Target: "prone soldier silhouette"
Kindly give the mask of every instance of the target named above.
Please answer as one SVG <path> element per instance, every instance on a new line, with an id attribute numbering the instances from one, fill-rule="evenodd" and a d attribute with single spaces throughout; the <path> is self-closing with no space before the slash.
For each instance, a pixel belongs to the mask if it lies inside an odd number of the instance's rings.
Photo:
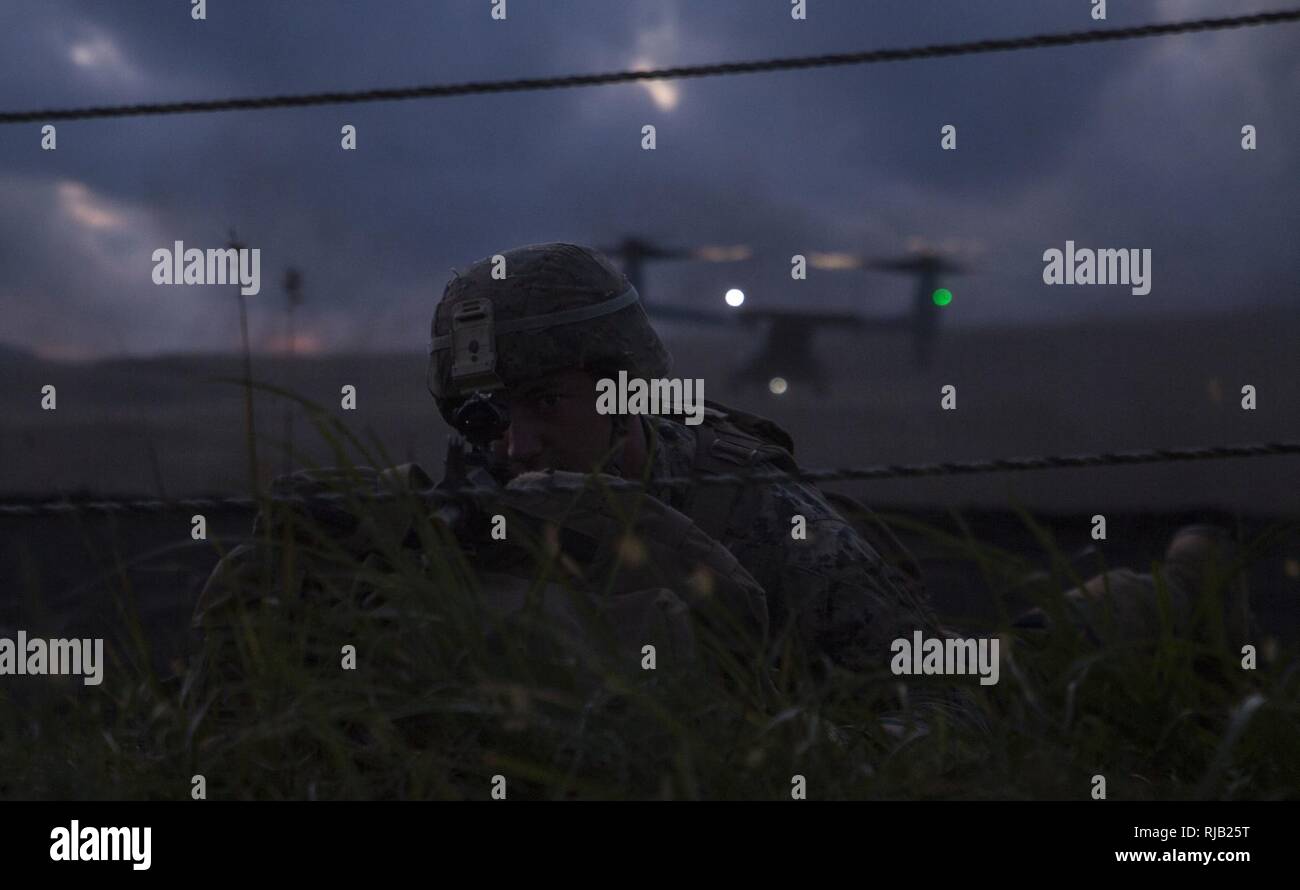
<path id="1" fill-rule="evenodd" d="M 940 626 L 925 590 L 917 562 L 872 511 L 854 500 L 798 481 L 684 486 L 662 480 L 750 471 L 797 470 L 792 437 L 770 420 L 707 401 L 702 423 L 691 425 L 672 415 L 599 413 L 596 404 L 596 381 L 625 373 L 629 378 L 654 379 L 667 376 L 672 362 L 629 281 L 609 260 L 593 249 L 560 242 L 519 247 L 479 261 L 450 279 L 433 317 L 427 383 L 443 418 L 474 445 L 467 456 L 460 441 L 449 451 L 448 476 L 459 484 L 477 479 L 496 492 L 496 503 L 568 531 L 563 548 L 574 578 L 620 576 L 604 596 L 629 645 L 636 645 L 650 626 L 666 621 L 666 633 L 688 649 L 692 635 L 682 619 L 686 610 L 712 612 L 721 625 L 774 653 L 793 637 L 826 668 L 878 670 L 889 663 L 890 642 L 920 631 L 930 638 L 952 634 Z M 1118 568 L 1066 594 L 1081 628 L 1093 635 L 1146 633 L 1158 624 L 1160 607 L 1153 578 Z M 1212 527 L 1190 527 L 1177 534 L 1166 558 L 1176 621 L 1186 624 L 1202 576 L 1231 556 L 1225 536 Z M 217 566 L 198 600 L 195 627 L 209 624 L 256 561 L 254 543 L 236 548 Z M 569 478 L 639 480 L 632 537 L 626 528 L 627 502 L 589 486 L 579 502 L 562 489 L 538 484 Z M 375 483 L 427 489 L 433 482 L 417 465 L 374 471 Z M 276 491 L 310 494 L 329 481 L 329 471 L 303 471 L 278 481 Z M 1244 637 L 1250 620 L 1243 597 L 1229 603 L 1221 619 L 1235 639 Z M 489 570 L 502 562 L 488 536 L 480 534 L 474 554 Z M 1015 622 L 1023 628 L 1043 627 L 1048 617 L 1036 609 Z M 347 528 L 360 555 L 367 546 L 354 524 Z M 792 535 L 794 517 L 803 517 L 806 535 Z"/>

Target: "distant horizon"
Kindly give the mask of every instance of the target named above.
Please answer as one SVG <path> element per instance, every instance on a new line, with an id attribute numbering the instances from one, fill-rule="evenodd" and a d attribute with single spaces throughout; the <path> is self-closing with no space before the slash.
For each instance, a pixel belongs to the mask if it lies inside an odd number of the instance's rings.
<path id="1" fill-rule="evenodd" d="M 1204 310 L 1172 317 L 1161 314 L 1112 316 L 1099 314 L 1047 321 L 1020 321 L 996 319 L 944 320 L 940 341 L 947 334 L 1039 330 L 1047 332 L 1069 329 L 1132 328 L 1158 324 L 1195 325 L 1242 319 L 1243 314 L 1288 317 L 1300 324 L 1300 311 L 1285 305 L 1262 302 L 1227 311 Z M 0 360 L 17 358 L 54 363 L 82 364 L 118 360 L 153 360 L 240 357 L 243 351 L 237 343 L 226 349 L 198 348 L 190 350 L 147 352 L 105 352 L 81 356 L 49 354 L 9 340 L 0 340 Z M 340 346 L 290 351 L 286 349 L 268 349 L 265 342 L 252 344 L 250 354 L 257 358 L 284 360 L 331 359 L 352 356 L 427 356 L 427 339 L 406 348 L 364 348 Z M 723 326 L 700 328 L 685 322 L 654 320 L 653 311 L 651 316 L 657 330 L 668 341 L 685 341 L 744 335 L 755 341 L 761 329 L 727 328 Z M 903 336 L 884 333 L 855 334 L 826 327 L 819 332 L 819 336 L 842 337 L 858 336 L 868 343 L 882 337 Z"/>

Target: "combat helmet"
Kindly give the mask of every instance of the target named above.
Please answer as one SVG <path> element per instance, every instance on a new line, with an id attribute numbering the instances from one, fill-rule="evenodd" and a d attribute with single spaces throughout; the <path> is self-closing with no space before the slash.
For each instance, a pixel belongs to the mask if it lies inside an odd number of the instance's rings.
<path id="1" fill-rule="evenodd" d="M 625 369 L 631 377 L 666 377 L 672 359 L 648 320 L 637 291 L 624 274 L 596 249 L 556 242 L 522 246 L 478 261 L 448 281 L 432 322 L 427 384 L 444 418 L 454 426 L 456 410 L 471 396 L 506 388 L 561 370 L 581 367 L 603 373 Z"/>

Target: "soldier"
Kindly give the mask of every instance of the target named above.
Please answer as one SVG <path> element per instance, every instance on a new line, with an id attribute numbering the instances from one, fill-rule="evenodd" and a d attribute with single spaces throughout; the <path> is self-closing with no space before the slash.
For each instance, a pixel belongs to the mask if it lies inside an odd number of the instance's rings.
<path id="1" fill-rule="evenodd" d="M 704 474 L 796 468 L 790 436 L 769 421 L 708 401 L 702 424 L 692 426 L 668 416 L 598 414 L 595 381 L 609 377 L 662 378 L 671 362 L 627 278 L 598 252 L 571 244 L 549 243 L 504 252 L 504 277 L 493 276 L 500 264 L 486 258 L 452 277 L 434 315 L 427 383 L 443 416 L 452 426 L 489 447 L 495 506 L 540 534 L 560 527 L 571 581 L 610 580 L 601 604 L 623 643 L 639 645 L 656 623 L 679 652 L 695 651 L 687 608 L 735 649 L 758 649 L 768 664 L 791 644 L 810 656 L 817 677 L 833 665 L 879 673 L 887 668 L 892 640 L 939 632 L 914 564 L 896 541 L 863 507 L 860 533 L 814 486 L 798 483 L 676 486 L 661 480 Z M 259 546 L 248 543 L 222 559 L 199 598 L 194 627 L 204 629 L 232 606 L 232 598 L 258 573 L 290 563 L 254 558 Z M 484 594 L 504 611 L 525 602 L 529 570 L 516 549 L 481 535 L 472 555 L 475 566 L 493 574 Z M 312 512 L 364 564 L 375 565 L 374 525 L 397 523 L 388 533 L 399 540 L 409 532 L 399 511 L 378 511 L 361 524 L 335 504 Z M 277 480 L 277 492 L 310 495 L 329 489 L 339 474 L 313 470 Z M 432 483 L 420 468 L 408 465 L 365 476 L 374 487 L 425 488 Z M 572 491 L 534 484 L 620 478 L 644 482 L 644 491 L 617 493 L 589 484 L 576 503 Z M 289 588 L 304 591 L 310 568 L 299 558 Z M 555 617 L 572 627 L 578 620 L 561 597 Z M 794 535 L 794 517 L 802 517 L 803 534 Z M 637 516 L 630 536 L 624 518 Z"/>
<path id="2" fill-rule="evenodd" d="M 659 480 L 749 470 L 796 470 L 791 437 L 773 422 L 709 401 L 700 426 L 685 425 L 680 417 L 602 415 L 595 410 L 596 381 L 626 373 L 629 378 L 655 379 L 669 374 L 670 358 L 649 322 L 630 283 L 607 259 L 587 247 L 550 243 L 517 248 L 503 254 L 505 278 L 493 277 L 494 261 L 483 259 L 450 280 L 433 319 L 428 384 L 446 421 L 457 427 L 459 410 L 488 391 L 510 420 L 491 448 L 506 477 L 523 478 L 538 470 L 602 473 L 643 480 L 652 499 L 683 516 L 735 559 L 760 592 L 773 653 L 792 635 L 814 656 L 853 670 L 878 670 L 887 663 L 891 643 L 918 630 L 928 637 L 953 635 L 936 623 L 915 560 L 871 511 L 851 499 L 800 483 L 669 486 Z M 1249 634 L 1250 614 L 1240 582 L 1229 584 L 1222 616 L 1192 621 L 1201 593 L 1230 567 L 1233 552 L 1226 534 L 1217 528 L 1193 525 L 1174 534 L 1162 578 L 1170 593 L 1176 632 L 1206 632 L 1218 627 L 1237 645 Z M 1116 568 L 1064 594 L 1077 626 L 1095 641 L 1149 639 L 1160 632 L 1155 578 Z M 1044 627 L 1047 617 L 1038 609 L 1013 622 L 1019 628 Z M 806 521 L 807 539 L 792 536 L 792 519 L 800 515 Z"/>
<path id="3" fill-rule="evenodd" d="M 795 470 L 791 437 L 772 422 L 707 401 L 703 424 L 691 426 L 669 416 L 599 414 L 596 409 L 596 381 L 626 372 L 629 378 L 660 379 L 669 373 L 670 360 L 627 278 L 596 251 L 571 244 L 551 243 L 517 248 L 503 253 L 505 278 L 494 278 L 492 258 L 481 260 L 450 280 L 434 317 L 428 383 L 441 412 L 452 426 L 471 398 L 490 392 L 510 421 L 491 449 L 508 478 L 540 471 L 597 472 L 645 481 L 650 496 L 685 517 L 732 556 L 759 587 L 770 638 L 778 648 L 789 633 L 817 654 L 846 667 L 878 669 L 887 664 L 890 641 L 918 630 L 936 631 L 935 619 L 911 563 L 894 540 L 883 533 L 876 548 L 813 486 L 789 481 L 776 484 L 666 486 L 659 479 L 751 470 Z M 792 535 L 796 515 L 803 518 L 807 537 Z M 887 561 L 879 550 L 886 549 L 896 558 Z"/>
<path id="4" fill-rule="evenodd" d="M 646 639 L 650 624 L 661 621 L 681 652 L 694 649 L 683 612 L 708 613 L 712 626 L 739 648 L 757 642 L 769 663 L 791 642 L 810 654 L 820 674 L 832 665 L 876 673 L 888 665 L 893 640 L 942 636 L 913 559 L 871 512 L 852 501 L 799 482 L 677 485 L 664 480 L 741 471 L 797 470 L 790 436 L 771 421 L 708 401 L 700 425 L 685 424 L 679 416 L 601 414 L 596 407 L 597 381 L 620 375 L 647 380 L 666 377 L 672 362 L 626 277 L 598 252 L 574 244 L 550 243 L 521 247 L 481 260 L 449 281 L 433 318 L 427 384 L 446 422 L 483 446 L 480 478 L 493 477 L 495 503 L 537 531 L 564 529 L 564 564 L 573 582 L 610 581 L 601 604 L 625 643 Z M 1104 613 L 1129 633 L 1150 634 L 1155 597 L 1151 578 L 1117 569 L 1066 595 L 1084 630 L 1099 638 Z M 503 611 L 521 606 L 531 572 L 517 548 L 482 539 L 473 554 L 475 565 L 494 575 L 489 595 Z M 1206 535 L 1180 535 L 1169 562 L 1176 617 L 1187 614 L 1205 564 Z M 316 510 L 359 558 L 375 564 L 374 523 L 411 521 L 399 512 L 378 510 L 359 527 L 345 509 Z M 200 598 L 195 625 L 230 599 L 234 579 L 256 565 L 248 544 L 221 562 Z M 410 464 L 367 476 L 375 486 L 426 489 L 432 480 Z M 331 472 L 315 471 L 276 481 L 280 492 L 311 494 L 329 487 Z M 643 482 L 644 494 L 617 493 L 589 484 L 579 496 L 551 484 L 619 478 Z M 1015 622 L 1022 628 L 1042 627 L 1047 618 L 1037 609 Z M 559 620 L 576 627 L 577 616 L 557 599 Z M 1230 635 L 1241 637 L 1244 623 L 1237 616 Z M 1118 598 L 1118 612 L 1106 610 L 1109 597 Z M 806 535 L 793 534 L 799 516 Z M 629 536 L 626 517 L 637 516 Z"/>
<path id="5" fill-rule="evenodd" d="M 1235 650 L 1251 640 L 1258 629 L 1251 608 L 1238 550 L 1229 534 L 1218 525 L 1188 525 L 1176 530 L 1165 552 L 1161 574 L 1139 573 L 1127 568 L 1111 569 L 1064 593 L 1066 613 L 1076 628 L 1095 644 L 1139 642 L 1156 638 L 1166 624 L 1173 635 L 1214 643 L 1224 641 Z M 1050 627 L 1051 621 L 1042 608 L 1033 608 L 1017 617 L 1012 626 L 1032 631 Z M 1160 587 L 1164 588 L 1168 603 L 1162 609 Z"/>

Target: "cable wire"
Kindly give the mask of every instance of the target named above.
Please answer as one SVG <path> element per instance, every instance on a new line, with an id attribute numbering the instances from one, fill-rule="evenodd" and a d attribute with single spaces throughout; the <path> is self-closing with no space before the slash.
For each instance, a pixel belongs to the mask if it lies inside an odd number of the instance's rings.
<path id="1" fill-rule="evenodd" d="M 1055 456 L 1043 456 L 940 463 L 871 466 L 786 472 L 777 470 L 685 476 L 651 480 L 652 487 L 704 485 L 738 486 L 792 482 L 871 481 L 889 479 L 1054 469 L 1087 468 L 1287 455 L 1300 455 L 1300 441 L 1275 442 Z M 412 495 L 430 497 L 459 493 L 473 499 L 492 500 L 493 491 L 480 488 L 440 489 L 402 493 L 387 491 L 361 492 L 332 492 L 309 495 L 274 495 L 263 498 L 240 496 L 179 499 L 97 500 L 66 500 L 29 503 L 0 503 L 0 516 L 25 517 L 79 513 L 157 513 L 182 511 L 251 510 L 266 502 L 304 505 L 360 500 L 384 501 Z M 578 490 L 598 477 L 584 476 L 581 484 L 541 479 L 518 487 L 523 490 L 534 489 Z M 644 486 L 635 481 L 600 477 L 599 485 L 618 491 L 642 490 Z"/>
<path id="2" fill-rule="evenodd" d="M 1300 21 L 1300 8 L 1229 17 L 1210 18 L 1121 28 L 1101 29 L 867 51 L 652 69 L 490 81 L 439 84 L 410 87 L 125 105 L 0 112 L 0 124 L 156 115 L 272 109 L 549 90 L 667 79 L 693 78 L 896 62 L 1118 41 L 1188 33 L 1273 25 Z"/>

